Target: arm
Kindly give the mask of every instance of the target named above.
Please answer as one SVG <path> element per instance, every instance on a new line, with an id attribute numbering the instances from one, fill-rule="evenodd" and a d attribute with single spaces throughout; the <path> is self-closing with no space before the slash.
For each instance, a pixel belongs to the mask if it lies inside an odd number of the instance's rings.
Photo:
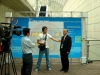
<path id="1" fill-rule="evenodd" d="M 52 37 L 51 38 L 52 40 L 58 42 L 62 41 L 60 40 L 58 40 Z"/>
<path id="2" fill-rule="evenodd" d="M 34 42 L 33 44 L 31 40 L 27 40 L 26 43 L 27 46 L 30 47 L 34 48 L 35 46 Z"/>
<path id="3" fill-rule="evenodd" d="M 72 47 L 72 42 L 71 37 L 69 37 L 68 42 L 68 50 L 67 54 L 70 53 L 71 45 Z"/>
<path id="4" fill-rule="evenodd" d="M 37 43 L 40 44 L 44 44 L 44 43 L 40 41 L 41 37 L 41 35 L 40 33 L 37 39 Z"/>
<path id="5" fill-rule="evenodd" d="M 62 40 L 58 40 L 54 38 L 49 34 L 47 34 L 48 38 L 52 39 L 53 41 L 60 42 Z"/>
<path id="6" fill-rule="evenodd" d="M 40 44 L 45 44 L 43 43 L 42 43 L 38 38 L 37 43 Z"/>

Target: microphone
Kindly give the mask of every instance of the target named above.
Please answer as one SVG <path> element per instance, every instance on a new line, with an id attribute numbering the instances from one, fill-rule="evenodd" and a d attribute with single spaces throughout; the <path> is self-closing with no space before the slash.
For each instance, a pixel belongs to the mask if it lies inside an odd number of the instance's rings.
<path id="1" fill-rule="evenodd" d="M 14 26 L 14 29 L 19 28 L 21 28 L 21 26 Z"/>

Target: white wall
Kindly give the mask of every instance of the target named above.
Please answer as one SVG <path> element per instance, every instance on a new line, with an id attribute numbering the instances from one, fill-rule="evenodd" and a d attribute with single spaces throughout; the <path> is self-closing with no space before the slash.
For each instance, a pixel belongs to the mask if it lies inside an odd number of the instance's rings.
<path id="1" fill-rule="evenodd" d="M 89 38 L 100 39 L 100 0 L 68 0 L 68 1 L 65 6 L 63 10 L 64 11 L 75 11 L 84 12 L 88 12 L 88 21 L 87 28 L 88 26 L 87 31 L 87 37 Z M 92 60 L 100 60 L 100 46 L 100 41 L 94 41 L 96 42 L 91 41 L 90 44 L 99 44 L 99 45 L 91 45 L 89 51 L 89 58 Z M 66 14 L 63 15 L 66 16 Z"/>
<path id="2" fill-rule="evenodd" d="M 19 14 L 15 11 L 5 6 L 0 4 L 0 22 L 5 22 L 5 12 L 12 12 L 12 16 L 20 16 L 20 14 Z"/>

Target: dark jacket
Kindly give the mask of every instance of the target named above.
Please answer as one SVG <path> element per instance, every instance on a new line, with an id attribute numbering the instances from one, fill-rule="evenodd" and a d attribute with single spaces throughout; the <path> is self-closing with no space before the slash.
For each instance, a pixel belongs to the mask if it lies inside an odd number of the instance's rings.
<path id="1" fill-rule="evenodd" d="M 71 49 L 71 46 L 72 46 L 72 40 L 71 40 L 71 37 L 69 36 L 68 35 L 66 36 L 65 40 L 64 40 L 64 36 L 62 36 L 62 38 L 61 38 L 60 50 L 62 53 L 64 53 L 64 54 L 68 52 L 70 52 Z M 63 48 L 61 48 L 62 43 L 63 44 Z M 64 41 L 63 40 L 64 40 Z"/>

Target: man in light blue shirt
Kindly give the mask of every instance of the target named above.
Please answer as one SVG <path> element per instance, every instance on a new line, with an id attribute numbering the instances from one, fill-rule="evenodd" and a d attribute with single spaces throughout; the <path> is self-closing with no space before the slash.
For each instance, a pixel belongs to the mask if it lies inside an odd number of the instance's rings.
<path id="1" fill-rule="evenodd" d="M 32 67 L 33 62 L 32 55 L 32 48 L 36 47 L 35 46 L 34 42 L 33 44 L 32 42 L 29 38 L 30 34 L 30 29 L 28 28 L 24 28 L 23 31 L 24 36 L 21 40 L 21 45 L 23 54 L 22 57 L 23 61 L 23 65 L 21 71 L 21 75 L 31 75 Z"/>

